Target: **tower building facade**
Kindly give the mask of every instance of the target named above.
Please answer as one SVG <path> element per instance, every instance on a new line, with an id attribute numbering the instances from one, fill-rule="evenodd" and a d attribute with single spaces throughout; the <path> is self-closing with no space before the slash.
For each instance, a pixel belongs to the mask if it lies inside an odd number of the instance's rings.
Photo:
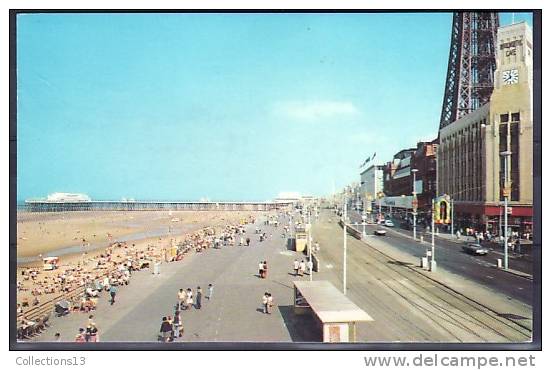
<path id="1" fill-rule="evenodd" d="M 502 219 L 505 211 L 502 205 L 505 174 L 505 165 L 507 165 L 510 180 L 509 205 L 508 213 L 511 230 L 529 234 L 532 229 L 533 169 L 533 126 L 532 115 L 533 67 L 532 32 L 527 23 L 523 22 L 498 28 L 496 40 L 496 67 L 493 73 L 493 90 L 486 104 L 454 121 L 441 126 L 439 133 L 440 143 L 438 150 L 438 178 L 439 194 L 449 194 L 454 201 L 454 211 L 458 224 L 491 231 L 497 234 L 502 232 Z M 506 156 L 502 155 L 505 151 L 510 154 Z"/>

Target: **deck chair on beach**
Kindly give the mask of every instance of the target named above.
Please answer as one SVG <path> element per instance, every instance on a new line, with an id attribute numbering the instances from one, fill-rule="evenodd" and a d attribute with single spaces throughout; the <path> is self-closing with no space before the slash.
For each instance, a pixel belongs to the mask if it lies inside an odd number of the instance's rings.
<path id="1" fill-rule="evenodd" d="M 63 300 L 61 301 L 60 301 L 55 304 L 55 308 L 54 310 L 58 318 L 59 317 L 64 316 L 68 314 L 69 312 L 69 308 L 70 304 L 67 300 Z"/>

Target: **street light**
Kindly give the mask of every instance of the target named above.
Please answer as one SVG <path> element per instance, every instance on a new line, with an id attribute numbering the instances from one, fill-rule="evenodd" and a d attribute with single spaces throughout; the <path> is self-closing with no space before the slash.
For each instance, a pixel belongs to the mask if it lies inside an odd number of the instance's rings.
<path id="1" fill-rule="evenodd" d="M 508 198 L 511 190 L 509 174 L 509 158 L 513 152 L 510 151 L 504 151 L 499 154 L 504 157 L 504 182 L 502 191 L 504 199 L 504 243 L 504 269 L 508 271 Z"/>
<path id="2" fill-rule="evenodd" d="M 436 270 L 435 249 L 435 239 L 434 241 L 435 235 L 435 221 L 434 219 L 435 201 L 433 197 L 432 202 L 432 208 L 431 217 L 432 221 L 431 224 L 432 228 L 431 243 L 431 254 L 430 271 L 434 271 Z"/>
<path id="3" fill-rule="evenodd" d="M 346 261 L 347 251 L 347 237 L 346 239 L 347 233 L 346 219 L 347 215 L 347 205 L 346 194 L 344 199 L 343 216 L 343 294 L 346 295 L 346 271 L 347 263 L 346 265 L 347 259 Z"/>
<path id="4" fill-rule="evenodd" d="M 367 236 L 366 235 L 365 229 L 367 216 L 365 212 L 365 210 L 364 210 L 361 217 L 362 217 L 363 234 L 363 237 Z"/>
<path id="5" fill-rule="evenodd" d="M 308 225 L 309 223 L 308 232 L 308 244 L 309 264 L 309 273 L 310 281 L 314 280 L 313 279 L 313 275 L 312 252 L 312 246 L 311 227 L 312 227 L 311 222 L 311 212 L 309 208 L 308 210 Z"/>
<path id="6" fill-rule="evenodd" d="M 412 208 L 413 212 L 412 211 L 413 217 L 413 237 L 415 241 L 416 239 L 416 217 L 417 213 L 416 211 L 417 206 L 413 207 L 415 201 L 416 204 L 416 192 L 415 187 L 416 177 L 416 173 L 419 171 L 416 169 L 412 169 L 411 171 L 413 174 L 413 190 L 412 194 L 413 194 Z"/>

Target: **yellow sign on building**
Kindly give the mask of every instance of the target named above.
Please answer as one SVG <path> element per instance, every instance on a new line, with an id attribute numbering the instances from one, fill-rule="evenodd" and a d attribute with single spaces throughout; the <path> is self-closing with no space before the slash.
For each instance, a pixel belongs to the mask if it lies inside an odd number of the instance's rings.
<path id="1" fill-rule="evenodd" d="M 433 216 L 435 224 L 449 224 L 451 221 L 451 210 L 449 196 L 445 195 L 435 198 L 433 205 Z"/>

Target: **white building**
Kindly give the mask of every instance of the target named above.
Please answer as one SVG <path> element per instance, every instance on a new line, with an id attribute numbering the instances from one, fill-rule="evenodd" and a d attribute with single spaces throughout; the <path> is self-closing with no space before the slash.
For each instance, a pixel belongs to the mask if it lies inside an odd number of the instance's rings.
<path id="1" fill-rule="evenodd" d="M 56 193 L 49 194 L 47 197 L 47 201 L 52 202 L 89 202 L 92 200 L 91 199 L 88 195 L 79 193 L 68 193 L 54 192 Z"/>
<path id="2" fill-rule="evenodd" d="M 382 192 L 384 187 L 383 176 L 383 165 L 372 165 L 360 174 L 361 178 L 361 193 L 362 199 L 364 203 L 364 209 L 366 209 L 366 204 L 368 201 L 376 199 L 377 193 Z"/>
<path id="3" fill-rule="evenodd" d="M 371 196 L 372 198 L 376 197 L 376 194 L 383 191 L 383 170 L 384 166 L 380 165 L 373 165 L 361 173 L 361 190 L 363 197 Z"/>

